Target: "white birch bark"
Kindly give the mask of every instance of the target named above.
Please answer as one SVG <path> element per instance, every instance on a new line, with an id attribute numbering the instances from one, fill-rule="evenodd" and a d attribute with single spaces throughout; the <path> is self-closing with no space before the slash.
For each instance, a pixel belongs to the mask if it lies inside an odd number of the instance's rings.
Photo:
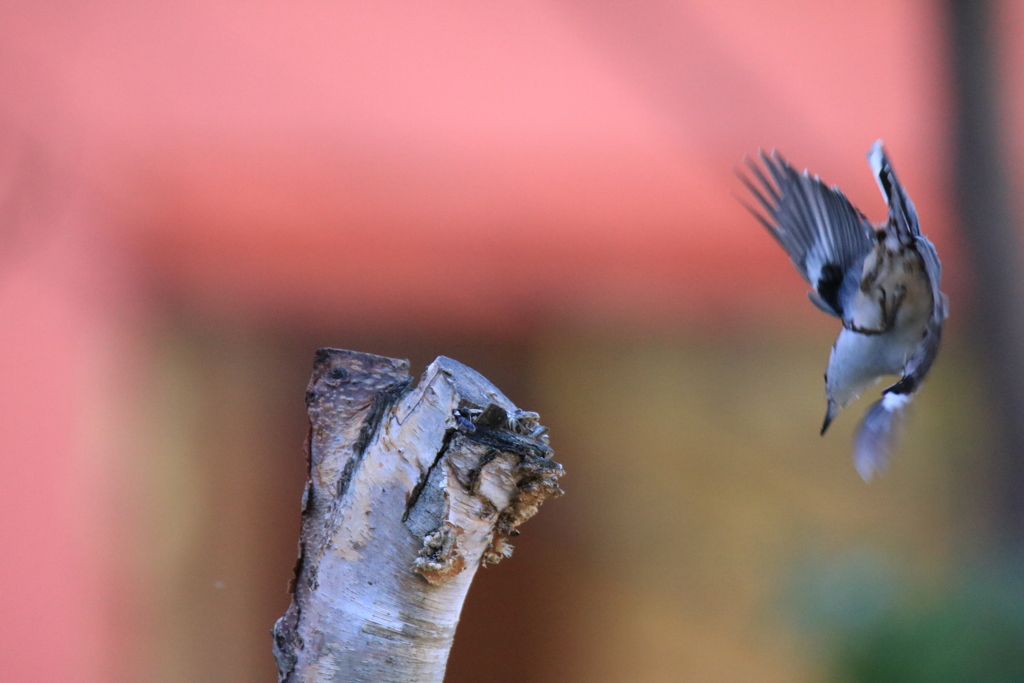
<path id="1" fill-rule="evenodd" d="M 303 496 L 302 529 L 291 605 L 272 630 L 280 680 L 288 683 L 441 682 L 463 601 L 478 566 L 508 557 L 512 549 L 506 541 L 520 523 L 532 516 L 545 498 L 561 494 L 557 480 L 564 470 L 549 458 L 551 453 L 536 414 L 520 411 L 486 379 L 466 366 L 442 356 L 429 366 L 418 386 L 411 390 L 407 362 L 349 351 L 320 349 L 306 396 L 310 421 L 307 450 L 311 474 Z"/>

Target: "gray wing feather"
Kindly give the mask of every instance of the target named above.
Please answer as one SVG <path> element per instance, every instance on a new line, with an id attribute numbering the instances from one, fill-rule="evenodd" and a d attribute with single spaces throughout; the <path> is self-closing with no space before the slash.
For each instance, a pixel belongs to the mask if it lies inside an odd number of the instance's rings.
<path id="1" fill-rule="evenodd" d="M 893 227 L 903 244 L 910 245 L 917 238 L 921 237 L 919 222 L 916 209 L 903 188 L 888 158 L 881 140 L 877 140 L 867 154 L 868 160 L 880 189 L 889 207 L 889 226 Z"/>
<path id="2" fill-rule="evenodd" d="M 810 298 L 821 310 L 842 318 L 844 293 L 855 287 L 860 277 L 859 266 L 873 246 L 874 232 L 869 222 L 836 187 L 830 188 L 807 172 L 799 173 L 774 150 L 770 156 L 760 151 L 759 158 L 767 174 L 753 160 L 745 160 L 755 180 L 740 174 L 741 179 L 762 208 L 765 215 L 748 206 L 751 211 L 789 255 L 801 276 L 814 288 Z"/>
<path id="3" fill-rule="evenodd" d="M 915 246 L 924 263 L 926 272 L 932 285 L 933 299 L 935 306 L 932 317 L 941 324 L 948 316 L 948 300 L 945 294 L 941 292 L 941 264 L 934 246 L 927 238 L 919 234 L 915 240 Z"/>

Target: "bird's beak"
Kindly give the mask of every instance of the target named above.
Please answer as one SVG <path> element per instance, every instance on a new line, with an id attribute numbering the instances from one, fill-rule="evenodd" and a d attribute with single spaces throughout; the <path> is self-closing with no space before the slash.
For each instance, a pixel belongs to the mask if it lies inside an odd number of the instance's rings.
<path id="1" fill-rule="evenodd" d="M 828 406 L 826 414 L 820 434 L 824 435 L 831 423 L 837 413 L 836 404 L 830 400 Z"/>

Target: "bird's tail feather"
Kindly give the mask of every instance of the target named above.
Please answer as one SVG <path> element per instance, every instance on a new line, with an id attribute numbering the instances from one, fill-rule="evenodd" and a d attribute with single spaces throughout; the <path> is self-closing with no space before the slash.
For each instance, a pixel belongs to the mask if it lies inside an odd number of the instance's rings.
<path id="1" fill-rule="evenodd" d="M 853 456 L 855 468 L 865 481 L 870 481 L 876 472 L 884 473 L 888 466 L 889 459 L 897 444 L 908 407 L 914 394 L 889 392 L 869 408 L 857 430 L 854 440 Z"/>

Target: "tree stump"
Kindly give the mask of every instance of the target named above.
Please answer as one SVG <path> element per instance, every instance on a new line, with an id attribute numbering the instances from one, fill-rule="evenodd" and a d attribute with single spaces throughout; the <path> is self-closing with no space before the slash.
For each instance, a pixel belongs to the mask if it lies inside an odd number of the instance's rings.
<path id="1" fill-rule="evenodd" d="M 478 372 L 443 356 L 430 365 L 414 389 L 406 361 L 336 349 L 318 350 L 306 395 L 310 426 L 306 447 L 310 475 L 302 499 L 301 533 L 290 606 L 273 628 L 273 647 L 282 683 L 441 682 L 464 599 L 477 568 L 511 555 L 508 540 L 546 498 L 560 495 L 561 466 L 550 459 L 551 451 L 537 414 L 521 411 Z"/>

